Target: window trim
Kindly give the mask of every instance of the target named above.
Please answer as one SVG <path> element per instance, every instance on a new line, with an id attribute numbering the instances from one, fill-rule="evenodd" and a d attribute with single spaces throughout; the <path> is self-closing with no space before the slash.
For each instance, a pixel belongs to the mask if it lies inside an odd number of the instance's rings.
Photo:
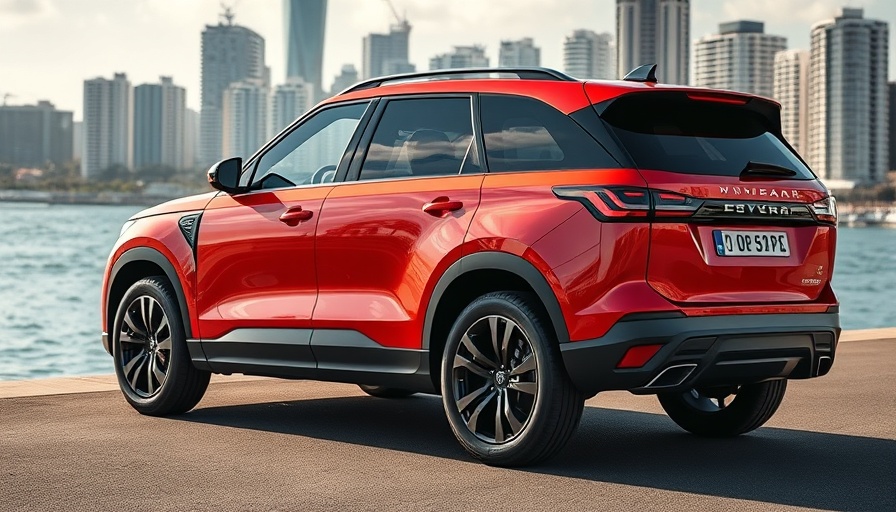
<path id="1" fill-rule="evenodd" d="M 447 178 L 458 176 L 473 176 L 485 173 L 485 165 L 481 166 L 482 172 L 462 174 L 460 168 L 458 174 L 427 176 L 405 176 L 360 180 L 360 172 L 367 155 L 371 141 L 389 103 L 393 101 L 412 99 L 437 99 L 460 98 L 470 100 L 473 136 L 477 141 L 478 150 L 482 159 L 482 145 L 477 133 L 478 109 L 475 97 L 479 94 L 464 92 L 450 92 L 444 93 L 406 94 L 381 97 L 374 114 L 368 123 L 355 151 L 344 180 L 345 183 L 358 183 L 369 182 L 374 183 L 397 180 Z"/>
<path id="2" fill-rule="evenodd" d="M 292 123 L 271 139 L 250 157 L 243 167 L 241 174 L 250 173 L 246 187 L 250 187 L 255 179 L 258 165 L 263 157 L 278 144 L 302 126 L 313 117 L 330 109 L 358 104 L 368 104 L 356 127 L 343 155 L 337 165 L 337 171 L 333 181 L 326 184 L 318 184 L 296 185 L 284 189 L 291 189 L 310 186 L 330 185 L 339 181 L 341 177 L 345 177 L 345 172 L 340 173 L 343 167 L 348 165 L 346 157 L 354 152 L 361 134 L 366 130 L 367 124 L 372 116 L 378 102 L 378 98 L 368 99 L 356 100 L 321 105 L 307 112 Z M 270 191 L 277 189 L 250 189 L 246 193 Z"/>

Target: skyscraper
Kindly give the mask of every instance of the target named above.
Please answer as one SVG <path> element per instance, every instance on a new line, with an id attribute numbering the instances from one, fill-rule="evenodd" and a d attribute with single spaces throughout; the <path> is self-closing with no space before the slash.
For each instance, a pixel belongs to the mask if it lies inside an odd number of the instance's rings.
<path id="1" fill-rule="evenodd" d="M 133 94 L 131 84 L 124 73 L 116 73 L 113 79 L 97 78 L 84 81 L 83 132 L 84 144 L 81 165 L 82 177 L 93 178 L 98 172 L 115 165 L 121 165 L 131 169 L 133 162 Z"/>
<path id="2" fill-rule="evenodd" d="M 53 104 L 47 101 L 39 101 L 37 105 L 7 106 L 0 106 L 0 163 L 24 167 L 43 167 L 49 163 L 60 165 L 73 159 L 73 129 L 72 112 L 57 110 Z"/>
<path id="3" fill-rule="evenodd" d="M 889 171 L 896 171 L 896 82 L 890 82 L 888 87 L 889 93 Z"/>
<path id="4" fill-rule="evenodd" d="M 695 45 L 695 67 L 694 86 L 725 89 L 770 97 L 773 93 L 774 59 L 776 53 L 787 48 L 786 37 L 764 34 L 764 24 L 760 22 L 743 20 L 719 24 L 719 33 L 700 38 Z"/>
<path id="5" fill-rule="evenodd" d="M 344 64 L 340 70 L 340 74 L 336 76 L 331 89 L 331 95 L 336 95 L 349 87 L 359 82 L 358 72 L 353 64 Z"/>
<path id="6" fill-rule="evenodd" d="M 617 74 L 616 67 L 616 53 L 611 33 L 598 34 L 590 30 L 576 30 L 571 35 L 566 37 L 564 44 L 564 71 L 574 77 L 585 79 L 615 79 Z"/>
<path id="7" fill-rule="evenodd" d="M 286 83 L 277 86 L 273 93 L 271 100 L 271 111 L 270 115 L 271 127 L 270 131 L 272 135 L 278 133 L 300 116 L 309 110 L 314 104 L 313 100 L 314 92 L 313 85 L 296 78 L 288 79 Z"/>
<path id="8" fill-rule="evenodd" d="M 690 40 L 689 35 L 690 27 L 689 0 L 617 0 L 616 40 L 618 71 L 619 78 L 640 65 L 656 63 L 658 80 L 663 83 L 688 84 Z"/>
<path id="9" fill-rule="evenodd" d="M 807 158 L 814 170 L 828 180 L 843 180 L 861 184 L 870 184 L 884 181 L 888 165 L 888 113 L 887 105 L 888 41 L 888 24 L 882 21 L 863 18 L 863 9 L 842 8 L 833 19 L 818 22 L 812 27 L 809 72 L 809 117 Z"/>
<path id="10" fill-rule="evenodd" d="M 313 85 L 315 92 L 315 101 L 322 98 L 322 74 L 327 4 L 327 0 L 283 0 L 286 42 L 286 75 L 288 79 L 300 78 L 304 81 Z"/>
<path id="11" fill-rule="evenodd" d="M 541 49 L 535 46 L 532 38 L 524 38 L 516 41 L 501 41 L 499 53 L 499 67 L 536 67 L 541 65 Z"/>
<path id="12" fill-rule="evenodd" d="M 268 120 L 269 106 L 269 88 L 263 80 L 246 80 L 230 84 L 223 93 L 222 111 L 223 123 L 223 149 L 225 157 L 241 157 L 245 160 L 255 153 L 269 138 L 269 124 Z"/>
<path id="13" fill-rule="evenodd" d="M 401 20 L 390 26 L 389 34 L 381 34 L 371 33 L 364 37 L 362 43 L 362 73 L 364 78 L 370 78 L 399 73 L 413 72 L 415 68 L 409 61 L 409 35 L 411 27 L 407 20 Z"/>
<path id="14" fill-rule="evenodd" d="M 773 89 L 772 97 L 782 104 L 781 118 L 783 135 L 797 151 L 803 154 L 806 150 L 808 122 L 808 74 L 809 52 L 804 50 L 787 50 L 776 53 L 774 58 Z"/>
<path id="15" fill-rule="evenodd" d="M 136 169 L 153 166 L 162 166 L 178 169 L 188 167 L 185 156 L 186 130 L 186 97 L 185 88 L 173 84 L 172 77 L 161 77 L 159 84 L 142 84 L 134 88 L 134 165 Z"/>
<path id="16" fill-rule="evenodd" d="M 265 65 L 265 43 L 262 37 L 250 29 L 233 24 L 233 15 L 228 10 L 225 15 L 226 23 L 206 27 L 202 34 L 201 116 L 200 145 L 200 165 L 209 165 L 221 159 L 224 154 L 222 150 L 222 112 L 223 92 L 231 83 L 243 80 L 269 80 L 269 73 Z"/>
<path id="17" fill-rule="evenodd" d="M 461 68 L 478 67 L 489 67 L 489 60 L 485 53 L 485 47 L 480 45 L 473 45 L 471 46 L 455 46 L 452 52 L 438 55 L 430 58 L 429 70 Z"/>

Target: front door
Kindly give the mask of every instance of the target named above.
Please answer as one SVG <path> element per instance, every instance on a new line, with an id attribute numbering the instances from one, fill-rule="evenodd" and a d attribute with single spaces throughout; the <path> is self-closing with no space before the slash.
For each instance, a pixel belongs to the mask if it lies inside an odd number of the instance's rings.
<path id="1" fill-rule="evenodd" d="M 197 308 L 203 349 L 214 371 L 226 371 L 229 364 L 239 364 L 243 367 L 315 366 L 310 352 L 311 318 L 317 295 L 315 271 L 314 237 L 324 199 L 332 189 L 331 182 L 367 106 L 365 102 L 325 109 L 309 118 L 246 166 L 251 191 L 237 195 L 220 194 L 212 200 L 201 218 L 197 246 Z"/>

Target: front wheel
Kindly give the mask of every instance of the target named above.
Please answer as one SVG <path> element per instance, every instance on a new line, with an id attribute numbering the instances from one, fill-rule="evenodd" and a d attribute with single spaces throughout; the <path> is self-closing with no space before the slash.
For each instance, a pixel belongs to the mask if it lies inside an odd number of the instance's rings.
<path id="1" fill-rule="evenodd" d="M 783 379 L 739 386 L 692 389 L 683 393 L 671 393 L 657 395 L 661 405 L 671 419 L 682 428 L 696 435 L 707 437 L 731 437 L 749 432 L 761 426 L 773 416 L 783 399 L 788 381 Z"/>
<path id="2" fill-rule="evenodd" d="M 129 404 L 140 413 L 155 416 L 183 413 L 193 408 L 202 399 L 210 379 L 210 372 L 198 370 L 192 363 L 188 353 L 185 333 L 179 307 L 166 278 L 158 276 L 142 279 L 131 286 L 124 295 L 119 305 L 113 326 L 113 353 L 115 370 L 121 390 Z"/>
<path id="3" fill-rule="evenodd" d="M 449 334 L 442 361 L 441 384 L 444 408 L 453 432 L 463 447 L 475 458 L 488 464 L 500 466 L 518 466 L 545 460 L 560 451 L 575 431 L 583 411 L 584 397 L 572 384 L 563 365 L 558 345 L 539 302 L 533 294 L 515 292 L 498 292 L 487 294 L 473 301 L 459 316 Z"/>

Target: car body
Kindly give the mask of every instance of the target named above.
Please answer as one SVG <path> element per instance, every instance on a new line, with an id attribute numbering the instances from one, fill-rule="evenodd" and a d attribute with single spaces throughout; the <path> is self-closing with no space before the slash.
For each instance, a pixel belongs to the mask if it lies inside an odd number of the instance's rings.
<path id="1" fill-rule="evenodd" d="M 657 84 L 648 68 L 624 81 L 580 81 L 546 69 L 444 71 L 370 80 L 319 104 L 249 158 L 223 161 L 210 170 L 209 181 L 219 190 L 166 203 L 137 214 L 125 226 L 110 255 L 103 286 L 102 319 L 105 349 L 133 356 L 116 362 L 125 394 L 140 412 L 166 414 L 169 408 L 141 410 L 156 400 L 167 379 L 148 376 L 182 356 L 195 372 L 234 373 L 358 383 L 372 394 L 442 393 L 454 432 L 473 456 L 494 464 L 522 464 L 543 459 L 560 448 L 536 449 L 550 439 L 567 437 L 579 419 L 584 398 L 609 389 L 659 395 L 673 419 L 692 432 L 728 436 L 754 428 L 766 420 L 753 416 L 727 428 L 691 426 L 682 416 L 728 415 L 724 400 L 742 390 L 774 384 L 782 389 L 762 391 L 767 417 L 778 407 L 786 379 L 817 377 L 831 369 L 839 333 L 839 305 L 831 287 L 836 237 L 836 208 L 832 197 L 780 134 L 780 105 L 748 94 Z M 142 305 L 128 293 L 137 282 L 155 276 L 172 301 L 155 294 L 171 337 L 171 317 L 180 317 L 185 351 L 163 353 L 127 321 L 143 314 Z M 541 427 L 534 418 L 547 414 L 563 416 L 564 428 Z M 550 385 L 566 391 L 549 401 L 569 404 L 546 411 Z M 694 411 L 675 413 L 671 398 L 684 396 Z M 475 424 L 481 414 L 494 415 L 494 426 L 484 430 Z M 145 358 L 148 388 L 132 373 Z M 529 356 L 555 373 L 540 367 L 525 377 Z M 478 343 L 493 338 L 491 355 Z M 132 335 L 121 345 L 122 329 Z"/>

